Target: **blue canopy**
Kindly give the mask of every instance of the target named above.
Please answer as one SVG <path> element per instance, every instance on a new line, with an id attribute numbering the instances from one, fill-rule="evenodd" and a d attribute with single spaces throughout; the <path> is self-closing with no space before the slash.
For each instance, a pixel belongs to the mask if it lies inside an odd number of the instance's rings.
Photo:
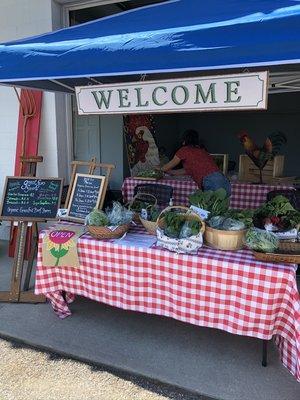
<path id="1" fill-rule="evenodd" d="M 233 68 L 256 67 L 290 64 L 298 64 L 300 59 L 300 0 L 211 0 L 204 2 L 197 0 L 170 0 L 162 3 L 133 10 L 73 27 L 22 40 L 7 43 L 0 45 L 0 82 L 10 84 L 53 90 L 71 91 L 75 85 L 83 85 L 94 82 L 109 82 L 139 78 L 139 74 L 164 74 L 176 72 L 204 71 Z"/>

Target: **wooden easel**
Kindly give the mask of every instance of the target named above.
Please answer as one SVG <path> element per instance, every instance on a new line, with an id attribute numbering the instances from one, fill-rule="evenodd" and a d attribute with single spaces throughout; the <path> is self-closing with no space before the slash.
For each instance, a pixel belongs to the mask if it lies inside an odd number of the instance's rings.
<path id="1" fill-rule="evenodd" d="M 45 296 L 38 296 L 34 295 L 33 291 L 29 291 L 29 288 L 33 265 L 34 260 L 37 254 L 38 242 L 38 228 L 37 221 L 31 221 L 31 226 L 29 226 L 29 222 L 15 220 L 12 224 L 11 235 L 11 241 L 15 236 L 14 222 L 18 222 L 14 252 L 13 254 L 14 260 L 11 278 L 11 288 L 10 292 L 0 292 L 0 301 L 25 302 L 32 302 L 37 303 L 46 301 Z M 37 164 L 43 162 L 43 156 L 20 156 L 20 169 L 23 175 L 31 177 L 35 177 L 36 175 Z M 26 254 L 27 239 L 29 241 L 30 249 L 28 256 L 28 260 L 25 278 L 22 292 L 21 285 Z"/>
<path id="2" fill-rule="evenodd" d="M 101 197 L 99 208 L 102 209 L 104 202 L 107 189 L 110 177 L 111 177 L 112 171 L 116 167 L 113 164 L 99 163 L 96 162 L 96 158 L 92 158 L 89 162 L 83 161 L 75 161 L 71 162 L 72 170 L 69 188 L 68 190 L 64 207 L 67 208 L 69 203 L 70 198 L 76 174 L 78 171 L 78 167 L 88 167 L 88 174 L 93 175 L 96 169 L 102 169 L 106 170 L 105 177 L 106 177 L 104 185 L 102 199 Z"/>
<path id="3" fill-rule="evenodd" d="M 35 295 L 33 291 L 29 291 L 27 286 L 27 290 L 24 283 L 24 290 L 21 290 L 22 277 L 24 268 L 24 263 L 26 240 L 27 230 L 29 221 L 18 221 L 17 245 L 16 246 L 13 266 L 11 278 L 11 282 L 10 291 L 4 291 L 0 292 L 0 301 L 9 302 L 17 302 L 36 303 L 45 302 L 46 300 L 44 296 L 39 295 Z M 27 273 L 29 268 L 30 260 L 28 260 Z M 28 279 L 30 280 L 32 266 L 31 264 L 30 274 Z M 36 224 L 38 221 L 43 222 L 42 220 L 35 220 Z M 25 282 L 27 278 L 27 274 L 25 280 Z M 28 284 L 29 287 L 29 281 Z"/>
<path id="4" fill-rule="evenodd" d="M 57 211 L 60 205 L 63 180 L 59 178 L 40 178 L 25 176 L 27 177 L 6 177 L 4 192 L 0 208 L 0 219 L 15 222 L 17 222 L 17 234 L 13 265 L 11 276 L 10 290 L 0 292 L 0 301 L 13 302 L 25 302 L 34 303 L 45 302 L 45 296 L 35 295 L 33 290 L 28 290 L 31 274 L 33 262 L 37 250 L 38 240 L 37 222 L 46 222 L 52 220 L 56 220 Z M 24 269 L 26 244 L 28 229 L 34 232 L 34 236 L 28 261 L 23 291 L 21 287 Z M 33 229 L 29 228 L 30 224 L 35 228 Z"/>
<path id="5" fill-rule="evenodd" d="M 27 268 L 23 288 L 24 292 L 29 290 L 30 281 L 32 273 L 33 265 L 34 260 L 37 254 L 38 246 L 38 226 L 36 221 L 32 223 L 31 229 L 29 228 L 31 234 L 30 237 L 31 243 L 31 247 L 28 259 Z M 36 175 L 37 163 L 43 162 L 43 156 L 35 156 L 25 157 L 21 156 L 20 159 L 21 167 L 21 171 L 25 170 L 25 175 L 35 177 Z M 25 249 L 24 252 L 25 255 Z"/>

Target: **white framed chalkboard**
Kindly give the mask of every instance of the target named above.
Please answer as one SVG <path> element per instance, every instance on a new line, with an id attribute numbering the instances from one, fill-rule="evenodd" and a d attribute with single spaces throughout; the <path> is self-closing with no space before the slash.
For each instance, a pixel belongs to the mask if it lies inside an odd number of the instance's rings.
<path id="1" fill-rule="evenodd" d="M 106 177 L 101 175 L 80 174 L 77 172 L 74 182 L 68 205 L 66 216 L 63 217 L 66 219 L 73 220 L 79 222 L 84 222 L 86 216 L 91 212 L 93 208 L 99 208 L 100 203 L 102 198 L 105 185 Z"/>
<path id="2" fill-rule="evenodd" d="M 55 220 L 61 199 L 63 179 L 57 178 L 18 177 L 6 177 L 5 185 L 3 195 L 0 212 L 0 219 L 5 220 L 32 221 Z"/>

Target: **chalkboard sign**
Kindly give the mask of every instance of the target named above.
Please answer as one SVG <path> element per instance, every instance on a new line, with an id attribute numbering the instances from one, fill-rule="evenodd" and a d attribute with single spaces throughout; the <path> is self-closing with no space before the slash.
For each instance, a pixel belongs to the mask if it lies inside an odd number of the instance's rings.
<path id="1" fill-rule="evenodd" d="M 105 180 L 105 176 L 96 175 L 80 174 L 76 174 L 73 187 L 71 194 L 66 217 L 64 218 L 82 222 L 85 218 L 95 207 L 99 207 L 103 192 Z"/>
<path id="2" fill-rule="evenodd" d="M 0 219 L 7 220 L 22 220 L 26 221 L 45 220 L 51 220 L 56 219 L 57 212 L 60 205 L 62 189 L 62 179 L 54 178 L 19 177 L 6 177 L 5 185 L 1 207 Z"/>

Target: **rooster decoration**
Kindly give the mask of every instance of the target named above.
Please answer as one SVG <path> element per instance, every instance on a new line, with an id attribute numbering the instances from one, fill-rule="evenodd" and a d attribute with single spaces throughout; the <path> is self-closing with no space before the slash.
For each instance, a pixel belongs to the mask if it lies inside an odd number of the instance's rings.
<path id="1" fill-rule="evenodd" d="M 258 168 L 260 172 L 260 183 L 263 183 L 262 176 L 262 171 L 268 161 L 273 159 L 279 152 L 282 146 L 287 143 L 287 139 L 284 133 L 277 131 L 270 134 L 265 141 L 264 145 L 262 147 L 258 147 L 251 138 L 245 130 L 244 130 L 237 134 L 244 148 L 246 153 L 253 162 Z"/>

